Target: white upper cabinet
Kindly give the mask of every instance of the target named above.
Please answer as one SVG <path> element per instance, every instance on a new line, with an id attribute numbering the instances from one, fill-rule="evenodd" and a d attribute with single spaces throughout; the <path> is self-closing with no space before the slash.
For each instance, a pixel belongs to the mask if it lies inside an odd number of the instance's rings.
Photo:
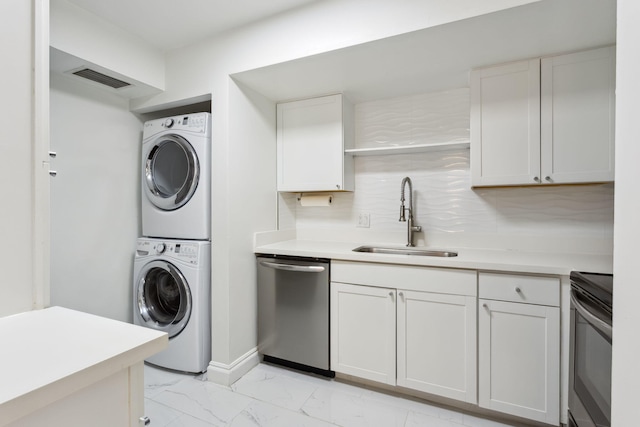
<path id="1" fill-rule="evenodd" d="M 290 192 L 337 191 L 354 191 L 353 157 L 345 155 L 344 150 L 353 146 L 353 106 L 340 94 L 277 104 L 277 191 Z"/>
<path id="2" fill-rule="evenodd" d="M 471 71 L 471 173 L 473 186 L 554 184 L 571 183 L 607 182 L 614 180 L 614 128 L 615 48 L 607 47 L 588 51 L 512 63 Z"/>
<path id="3" fill-rule="evenodd" d="M 534 183 L 534 176 L 539 176 L 540 158 L 540 98 L 539 93 L 540 71 L 540 60 L 534 59 L 472 71 L 471 77 L 471 163 L 472 185 L 517 185 Z"/>
<path id="4" fill-rule="evenodd" d="M 615 69 L 615 48 L 609 47 L 547 58 L 541 60 L 541 176 L 543 182 L 556 183 L 603 182 L 614 181 Z"/>

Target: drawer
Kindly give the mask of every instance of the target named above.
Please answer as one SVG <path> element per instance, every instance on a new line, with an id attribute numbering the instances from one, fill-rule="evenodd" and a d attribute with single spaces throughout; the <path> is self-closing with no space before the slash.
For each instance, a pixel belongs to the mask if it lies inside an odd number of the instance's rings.
<path id="1" fill-rule="evenodd" d="M 552 306 L 559 306 L 560 300 L 560 279 L 557 277 L 520 275 L 480 272 L 478 276 L 479 290 L 479 298 L 486 299 Z"/>
<path id="2" fill-rule="evenodd" d="M 337 261 L 331 261 L 331 281 L 335 282 L 418 291 L 449 294 L 471 296 L 477 296 L 477 275 L 476 270 L 451 269 L 404 265 L 359 262 Z"/>

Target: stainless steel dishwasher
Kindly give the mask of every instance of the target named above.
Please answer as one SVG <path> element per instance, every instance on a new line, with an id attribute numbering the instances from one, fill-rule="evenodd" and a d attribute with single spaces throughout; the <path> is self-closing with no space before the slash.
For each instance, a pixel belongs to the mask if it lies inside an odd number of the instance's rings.
<path id="1" fill-rule="evenodd" d="M 291 257 L 268 255 L 257 255 L 258 297 L 258 349 L 265 361 L 331 377 L 335 375 L 330 369 L 329 334 L 329 259 Z"/>

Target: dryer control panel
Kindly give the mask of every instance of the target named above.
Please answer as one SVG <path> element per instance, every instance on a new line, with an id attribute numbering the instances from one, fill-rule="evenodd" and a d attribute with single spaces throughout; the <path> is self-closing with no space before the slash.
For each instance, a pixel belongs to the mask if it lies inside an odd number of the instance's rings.
<path id="1" fill-rule="evenodd" d="M 169 132 L 187 131 L 192 133 L 210 136 L 211 114 L 204 112 L 202 113 L 195 113 L 152 120 L 145 122 L 143 132 L 143 140 L 160 133 Z"/>

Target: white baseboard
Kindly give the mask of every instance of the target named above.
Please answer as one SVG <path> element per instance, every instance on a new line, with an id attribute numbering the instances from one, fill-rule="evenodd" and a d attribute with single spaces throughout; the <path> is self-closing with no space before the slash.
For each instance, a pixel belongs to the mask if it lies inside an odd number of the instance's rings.
<path id="1" fill-rule="evenodd" d="M 256 348 L 254 348 L 231 363 L 229 364 L 225 364 L 213 361 L 210 362 L 207 371 L 207 377 L 209 381 L 222 385 L 227 386 L 231 385 L 260 363 L 260 357 Z"/>

